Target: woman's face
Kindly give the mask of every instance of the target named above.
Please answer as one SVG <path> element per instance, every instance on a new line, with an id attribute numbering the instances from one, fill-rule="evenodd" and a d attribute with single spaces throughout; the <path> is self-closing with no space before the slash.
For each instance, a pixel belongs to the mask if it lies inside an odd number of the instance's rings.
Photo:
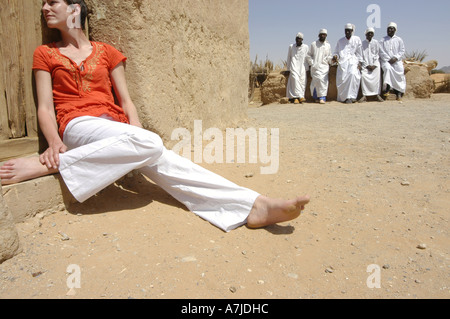
<path id="1" fill-rule="evenodd" d="M 62 26 L 67 25 L 67 22 L 72 12 L 72 11 L 64 0 L 43 0 L 42 5 L 42 11 L 45 19 L 49 28 L 58 28 Z"/>

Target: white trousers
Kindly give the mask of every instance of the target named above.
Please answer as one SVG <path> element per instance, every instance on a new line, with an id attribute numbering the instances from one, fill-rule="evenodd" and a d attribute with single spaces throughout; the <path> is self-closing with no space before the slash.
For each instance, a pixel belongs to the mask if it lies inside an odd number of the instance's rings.
<path id="1" fill-rule="evenodd" d="M 249 189 L 241 187 L 212 172 L 207 170 L 169 150 L 164 147 L 161 138 L 156 134 L 141 128 L 103 118 L 85 116 L 72 120 L 68 125 L 64 134 L 64 142 L 70 150 L 60 156 L 60 164 L 59 171 L 70 192 L 79 202 L 83 202 L 117 180 L 134 170 L 138 170 L 187 207 L 192 212 L 216 226 L 227 232 L 245 224 L 256 199 L 260 194 Z"/>

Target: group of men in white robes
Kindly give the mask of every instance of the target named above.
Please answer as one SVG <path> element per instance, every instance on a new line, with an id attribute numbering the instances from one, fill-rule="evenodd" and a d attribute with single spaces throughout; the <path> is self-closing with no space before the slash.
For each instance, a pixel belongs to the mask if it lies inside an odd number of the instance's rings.
<path id="1" fill-rule="evenodd" d="M 303 44 L 303 33 L 298 33 L 296 37 L 296 43 L 290 46 L 287 60 L 288 74 L 287 96 L 290 101 L 296 104 L 306 102 L 305 95 L 307 83 L 307 71 L 310 70 L 312 79 L 310 90 L 315 101 L 325 105 L 329 82 L 329 65 L 338 64 L 336 80 L 338 94 L 337 101 L 345 103 L 356 103 L 360 87 L 363 95 L 359 102 L 367 102 L 367 97 L 375 96 L 378 101 L 383 102 L 389 95 L 392 89 L 396 95 L 397 100 L 401 101 L 402 97 L 406 90 L 406 83 L 402 58 L 405 53 L 405 47 L 402 39 L 396 35 L 397 27 L 396 23 L 389 23 L 387 31 L 387 36 L 379 41 L 374 39 L 375 31 L 372 27 L 365 31 L 366 38 L 363 42 L 359 37 L 354 35 L 355 27 L 352 23 L 345 26 L 345 36 L 338 41 L 334 53 L 332 53 L 330 43 L 326 40 L 328 33 L 326 29 L 320 30 L 318 40 L 313 42 L 310 46 Z M 381 68 L 383 72 L 383 79 L 381 79 Z"/>
<path id="2" fill-rule="evenodd" d="M 329 68 L 331 61 L 331 47 L 329 43 L 326 39 L 327 35 L 327 29 L 320 30 L 319 39 L 310 46 L 303 44 L 303 34 L 298 32 L 295 44 L 290 45 L 288 54 L 287 63 L 288 73 L 287 96 L 290 101 L 296 104 L 300 104 L 306 101 L 305 94 L 307 83 L 307 70 L 310 69 L 312 76 L 311 93 L 316 100 L 324 105 L 328 91 L 329 77 L 328 79 Z"/>

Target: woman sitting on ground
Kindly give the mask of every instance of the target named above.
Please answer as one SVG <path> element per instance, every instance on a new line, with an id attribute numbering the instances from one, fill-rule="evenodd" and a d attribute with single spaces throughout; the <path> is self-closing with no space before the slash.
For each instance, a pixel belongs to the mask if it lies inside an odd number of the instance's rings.
<path id="1" fill-rule="evenodd" d="M 80 28 L 69 26 L 67 22 L 74 17 L 79 19 L 79 25 L 84 25 L 87 13 L 87 7 L 83 0 L 44 0 L 42 11 L 49 28 L 58 29 L 62 38 L 60 42 L 39 46 L 34 53 L 33 68 L 36 80 L 39 125 L 49 145 L 48 149 L 38 157 L 22 158 L 9 161 L 0 168 L 1 185 L 8 185 L 51 174 L 60 173 L 70 192 L 79 202 L 83 202 L 128 173 L 137 169 L 183 204 L 191 211 L 225 231 L 229 231 L 246 224 L 249 228 L 259 228 L 297 218 L 309 200 L 308 196 L 299 197 L 293 200 L 279 200 L 262 196 L 254 191 L 237 185 L 203 168 L 165 148 L 159 136 L 142 128 L 136 109 L 129 95 L 126 83 L 124 65 L 126 58 L 112 46 L 99 42 L 90 42 Z M 119 105 L 114 104 L 111 86 L 116 94 Z"/>

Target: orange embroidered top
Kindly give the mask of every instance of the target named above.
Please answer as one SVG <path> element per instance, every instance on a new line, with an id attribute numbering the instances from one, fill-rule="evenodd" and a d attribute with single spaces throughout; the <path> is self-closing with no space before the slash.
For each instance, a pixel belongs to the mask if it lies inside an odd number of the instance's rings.
<path id="1" fill-rule="evenodd" d="M 115 104 L 110 76 L 110 72 L 121 62 L 126 61 L 126 57 L 115 48 L 107 44 L 99 42 L 91 42 L 93 49 L 91 55 L 79 65 L 61 53 L 55 43 L 40 46 L 35 50 L 33 60 L 33 70 L 43 70 L 48 72 L 52 75 L 53 93 L 53 97 L 56 113 L 57 121 L 61 138 L 68 123 L 73 119 L 82 116 L 95 116 L 108 115 L 118 122 L 129 123 L 129 121 L 121 107 Z"/>

